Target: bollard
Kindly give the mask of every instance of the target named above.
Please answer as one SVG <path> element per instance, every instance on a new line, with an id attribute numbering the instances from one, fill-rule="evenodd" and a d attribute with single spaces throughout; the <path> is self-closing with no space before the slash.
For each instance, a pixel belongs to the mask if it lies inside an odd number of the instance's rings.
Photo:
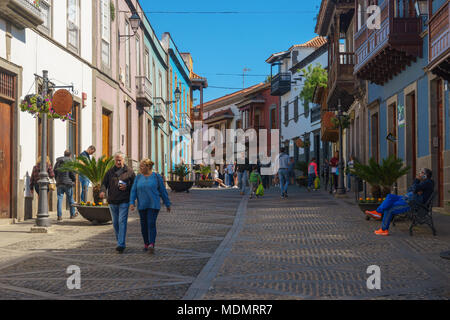
<path id="1" fill-rule="evenodd" d="M 28 172 L 27 170 L 24 180 L 24 218 L 25 220 L 30 219 L 32 219 L 33 209 L 33 194 L 31 193 L 30 184 L 30 177 Z"/>

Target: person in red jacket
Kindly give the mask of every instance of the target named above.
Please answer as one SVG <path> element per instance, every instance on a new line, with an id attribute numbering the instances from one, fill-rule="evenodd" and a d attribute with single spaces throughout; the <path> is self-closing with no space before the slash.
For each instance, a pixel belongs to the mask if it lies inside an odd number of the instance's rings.
<path id="1" fill-rule="evenodd" d="M 315 157 L 314 159 L 313 157 L 308 167 L 308 191 L 310 191 L 312 186 L 314 186 L 314 182 L 316 178 L 317 176 L 318 178 L 317 165 Z"/>
<path id="2" fill-rule="evenodd" d="M 332 188 L 330 189 L 330 193 L 337 190 L 338 182 L 338 175 L 339 157 L 339 153 L 340 152 L 336 151 L 333 158 L 330 160 L 330 164 L 332 181 Z"/>

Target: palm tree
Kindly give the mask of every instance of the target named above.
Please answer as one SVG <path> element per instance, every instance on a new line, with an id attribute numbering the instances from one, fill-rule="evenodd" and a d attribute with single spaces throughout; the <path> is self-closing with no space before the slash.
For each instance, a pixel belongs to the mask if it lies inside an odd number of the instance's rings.
<path id="1" fill-rule="evenodd" d="M 391 188 L 398 179 L 407 174 L 410 170 L 411 166 L 403 166 L 403 160 L 396 158 L 393 154 L 387 158 L 382 160 L 380 167 L 381 172 L 380 183 L 381 187 L 383 188 L 382 193 L 383 197 L 391 192 Z"/>
<path id="2" fill-rule="evenodd" d="M 212 167 L 208 166 L 201 165 L 199 170 L 195 171 L 200 174 L 201 174 L 203 178 L 202 180 L 207 180 L 208 175 L 211 173 L 211 168 Z"/>
<path id="3" fill-rule="evenodd" d="M 182 182 L 186 176 L 188 176 L 191 172 L 188 166 L 184 164 L 178 164 L 180 165 L 176 165 L 174 170 L 170 172 L 172 174 L 178 177 L 180 182 Z"/>
<path id="4" fill-rule="evenodd" d="M 368 165 L 365 165 L 358 162 L 354 162 L 354 169 L 351 170 L 351 173 L 370 184 L 371 188 L 371 193 L 373 197 L 377 199 L 381 197 L 381 190 L 380 186 L 381 182 L 381 173 L 379 164 L 372 158 L 371 158 Z"/>
<path id="5" fill-rule="evenodd" d="M 393 185 L 398 179 L 408 173 L 411 167 L 407 166 L 403 167 L 403 160 L 396 158 L 393 154 L 387 158 L 382 160 L 381 165 L 376 162 L 373 158 L 370 159 L 368 165 L 364 165 L 355 161 L 354 169 L 350 172 L 354 174 L 371 185 L 371 193 L 374 198 L 383 198 L 390 193 Z"/>
<path id="6" fill-rule="evenodd" d="M 100 190 L 103 179 L 108 170 L 111 169 L 114 164 L 113 157 L 101 156 L 97 161 L 95 158 L 89 159 L 84 156 L 79 156 L 75 160 L 66 162 L 57 170 L 64 171 L 71 171 L 77 174 L 84 176 L 90 180 L 93 185 L 93 194 L 94 202 L 96 203 L 100 202 Z"/>

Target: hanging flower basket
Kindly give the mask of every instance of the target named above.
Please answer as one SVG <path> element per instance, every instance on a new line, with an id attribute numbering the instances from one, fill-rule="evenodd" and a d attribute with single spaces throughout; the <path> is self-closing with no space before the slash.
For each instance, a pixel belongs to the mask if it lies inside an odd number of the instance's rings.
<path id="1" fill-rule="evenodd" d="M 36 94 L 31 95 L 27 95 L 24 99 L 20 105 L 21 112 L 27 112 L 35 117 L 39 117 L 43 114 L 47 114 L 48 118 L 59 119 L 63 121 L 72 120 L 70 112 L 64 115 L 60 115 L 56 113 L 52 106 L 52 101 L 50 95 L 43 96 Z"/>

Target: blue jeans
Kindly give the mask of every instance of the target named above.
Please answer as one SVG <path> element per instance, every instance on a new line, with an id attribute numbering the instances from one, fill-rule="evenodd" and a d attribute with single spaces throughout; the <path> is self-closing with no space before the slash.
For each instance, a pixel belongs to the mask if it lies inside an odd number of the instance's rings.
<path id="1" fill-rule="evenodd" d="M 229 178 L 229 184 L 230 188 L 232 186 L 234 186 L 234 174 L 232 173 L 233 174 L 228 174 Z"/>
<path id="2" fill-rule="evenodd" d="M 248 171 L 246 170 L 243 172 L 238 172 L 238 180 L 240 191 L 245 194 L 247 189 L 247 183 L 249 178 L 248 175 Z"/>
<path id="3" fill-rule="evenodd" d="M 224 180 L 225 185 L 229 186 L 230 184 L 229 174 L 225 173 L 224 176 L 225 176 L 224 178 L 225 182 Z"/>
<path id="4" fill-rule="evenodd" d="M 140 219 L 141 227 L 141 232 L 144 240 L 144 244 L 148 245 L 151 244 L 155 244 L 156 237 L 157 233 L 156 226 L 156 221 L 160 210 L 154 209 L 147 209 L 143 210 L 139 210 Z"/>
<path id="5" fill-rule="evenodd" d="M 82 202 L 86 202 L 87 200 L 88 187 L 89 187 L 90 180 L 85 177 L 81 175 L 80 174 L 79 179 L 81 186 L 81 200 Z"/>
<path id="6" fill-rule="evenodd" d="M 382 230 L 388 230 L 391 222 L 394 215 L 404 213 L 410 210 L 410 207 L 406 201 L 405 201 L 403 196 L 393 195 L 394 194 L 389 194 L 379 207 L 378 207 L 376 211 L 383 214 L 382 225 Z"/>
<path id="7" fill-rule="evenodd" d="M 288 169 L 279 169 L 279 177 L 280 183 L 281 193 L 282 197 L 287 192 L 289 184 L 289 173 Z"/>
<path id="8" fill-rule="evenodd" d="M 315 187 L 314 182 L 316 178 L 316 176 L 313 172 L 313 174 L 309 174 L 308 177 L 308 188 Z"/>
<path id="9" fill-rule="evenodd" d="M 68 200 L 69 198 L 70 206 L 70 215 L 73 216 L 75 215 L 75 207 L 73 207 L 74 202 L 73 195 L 73 190 L 72 186 L 66 185 L 68 186 L 58 186 L 57 189 L 57 215 L 58 217 L 62 217 L 62 205 L 64 197 L 65 193 Z"/>
<path id="10" fill-rule="evenodd" d="M 127 224 L 129 204 L 127 203 L 122 203 L 120 204 L 109 204 L 109 207 L 112 219 L 118 246 L 124 248 L 127 246 L 125 244 L 126 240 Z"/>

